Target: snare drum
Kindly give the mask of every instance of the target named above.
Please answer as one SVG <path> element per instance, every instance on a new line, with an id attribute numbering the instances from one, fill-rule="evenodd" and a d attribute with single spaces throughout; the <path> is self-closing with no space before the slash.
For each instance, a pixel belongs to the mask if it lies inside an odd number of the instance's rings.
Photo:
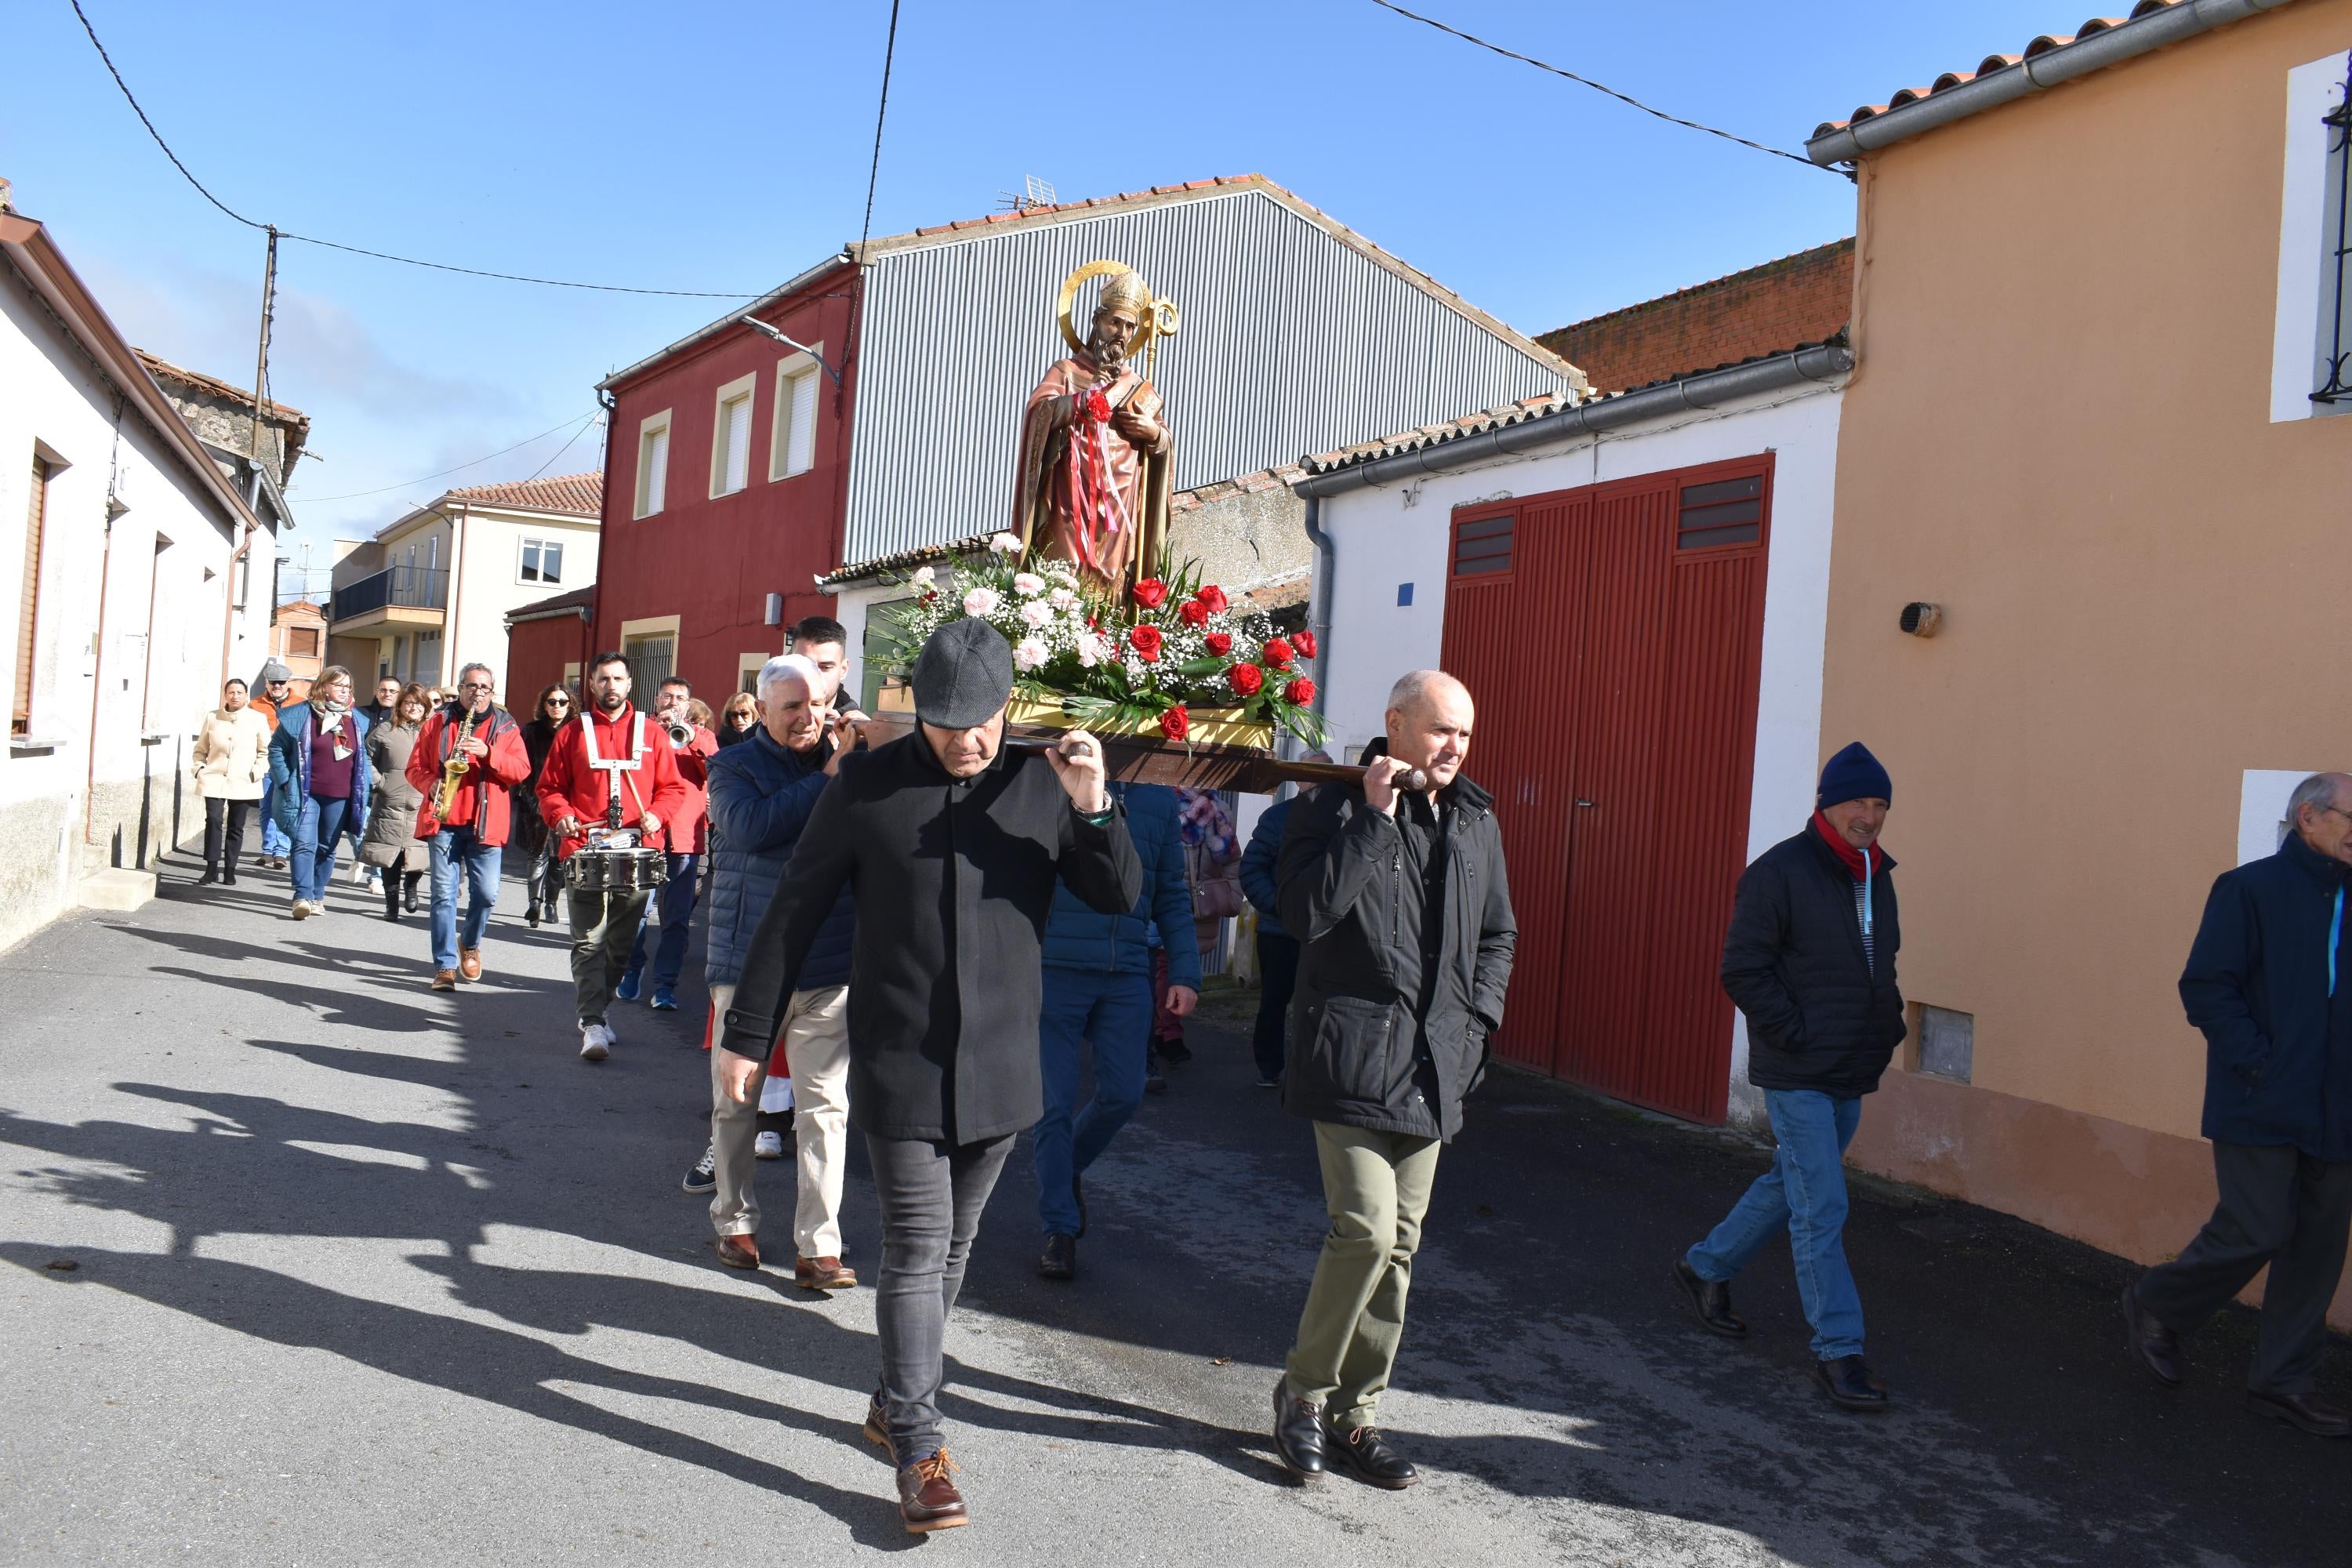
<path id="1" fill-rule="evenodd" d="M 575 890 L 593 893 L 626 893 L 654 889 L 667 881 L 667 858 L 661 850 L 645 847 L 585 847 L 575 852 L 564 864 L 566 885 Z"/>

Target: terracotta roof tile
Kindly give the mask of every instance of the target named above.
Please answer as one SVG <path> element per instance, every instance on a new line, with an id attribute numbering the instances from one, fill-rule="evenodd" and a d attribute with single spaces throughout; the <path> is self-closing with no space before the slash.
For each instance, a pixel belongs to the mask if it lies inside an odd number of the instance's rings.
<path id="1" fill-rule="evenodd" d="M 519 482 L 498 483 L 457 489 L 446 492 L 447 499 L 497 506 L 507 506 L 595 517 L 601 515 L 604 475 L 601 470 Z"/>
<path id="2" fill-rule="evenodd" d="M 1973 72 L 1946 72 L 1936 77 L 1928 89 L 1907 88 L 1892 94 L 1885 102 L 1859 105 L 1847 119 L 1822 122 L 1814 132 L 1812 140 L 1976 79 L 2016 66 L 2076 42 L 2190 0 L 2138 0 L 2126 17 L 2093 16 L 2083 22 L 2073 35 L 2041 34 L 2030 40 L 2020 54 L 1993 54 L 1984 57 Z"/>
<path id="3" fill-rule="evenodd" d="M 181 366 L 142 349 L 133 348 L 133 353 L 151 374 L 176 379 L 203 388 L 218 395 L 249 404 L 254 400 L 252 391 L 218 378 Z M 307 427 L 310 417 L 299 410 L 275 400 L 265 400 L 265 417 L 286 420 Z"/>

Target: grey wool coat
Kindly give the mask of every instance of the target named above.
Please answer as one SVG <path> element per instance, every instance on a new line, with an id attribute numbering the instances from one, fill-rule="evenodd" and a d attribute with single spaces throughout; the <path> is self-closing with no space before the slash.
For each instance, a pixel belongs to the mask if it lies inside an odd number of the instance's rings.
<path id="1" fill-rule="evenodd" d="M 428 869 L 430 850 L 426 841 L 414 837 L 425 796 L 406 780 L 405 768 L 422 729 L 388 722 L 371 727 L 363 747 L 373 778 L 371 815 L 359 852 L 363 864 L 388 868 L 405 855 L 404 870 L 418 871 Z"/>

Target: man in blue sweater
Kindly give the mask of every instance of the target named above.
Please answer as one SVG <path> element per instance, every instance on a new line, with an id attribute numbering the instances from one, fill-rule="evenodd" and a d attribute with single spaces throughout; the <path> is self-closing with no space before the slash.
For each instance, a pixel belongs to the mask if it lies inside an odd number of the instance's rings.
<path id="1" fill-rule="evenodd" d="M 1076 1241 L 1087 1226 L 1079 1180 L 1132 1115 L 1141 1100 L 1153 1012 L 1150 928 L 1179 935 L 1166 945 L 1170 968 L 1168 1009 L 1181 1019 L 1196 1006 L 1201 973 L 1174 792 L 1163 785 L 1112 784 L 1111 792 L 1124 801 L 1128 828 L 1144 873 L 1143 890 L 1133 910 L 1123 915 L 1098 914 L 1065 886 L 1058 888 L 1045 930 L 1042 957 L 1043 1001 L 1039 1029 L 1045 1109 L 1032 1135 L 1045 1247 L 1037 1266 L 1042 1278 L 1064 1281 L 1075 1277 Z M 1081 1110 L 1077 1100 L 1090 1045 L 1096 1091 Z"/>
<path id="2" fill-rule="evenodd" d="M 844 754 L 834 742 L 835 686 L 795 641 L 794 650 L 762 666 L 755 695 L 761 723 L 750 739 L 710 758 L 708 793 L 716 841 L 705 971 L 716 1018 L 725 1016 L 750 942 L 771 902 L 819 797 L 839 771 Z M 793 1087 L 799 1187 L 795 1218 L 795 1284 L 819 1292 L 855 1288 L 856 1275 L 843 1264 L 839 1216 L 846 1157 L 848 1047 L 846 1003 L 854 926 L 851 894 L 845 887 L 812 948 L 782 1019 L 781 1037 Z M 752 1194 L 756 1128 L 765 1062 L 740 1100 L 725 1093 L 719 1081 L 719 1051 L 712 1051 L 712 1135 L 709 1149 L 684 1184 L 689 1192 L 712 1191 L 710 1213 L 722 1264 L 757 1269 L 759 1206 Z"/>
<path id="3" fill-rule="evenodd" d="M 2212 1148 L 2220 1199 L 2213 1215 L 2176 1260 L 2151 1268 L 2122 1297 L 2129 1347 L 2145 1370 L 2168 1388 L 2180 1383 L 2179 1334 L 2196 1328 L 2269 1267 L 2248 1396 L 2251 1409 L 2318 1436 L 2352 1436 L 2352 1414 L 2317 1394 L 2316 1372 L 2326 1342 L 2326 1312 L 2342 1274 L 2352 1228 L 2352 951 L 2345 911 L 2352 876 L 2352 774 L 2319 773 L 2304 780 L 2289 797 L 2287 835 L 2276 853 L 2221 874 L 2213 886 L 2179 988 L 2189 1020 L 2207 1038 L 2208 1069 L 2201 1131 Z"/>
<path id="4" fill-rule="evenodd" d="M 1279 920 L 1275 873 L 1296 795 L 1273 804 L 1258 817 L 1237 871 L 1245 896 L 1256 912 L 1255 944 L 1261 991 L 1252 1042 L 1259 1089 L 1278 1089 L 1286 1059 L 1286 1032 L 1288 1011 L 1297 986 L 1300 945 Z M 1329 763 L 1329 755 L 1318 750 L 1306 753 L 1303 762 Z"/>

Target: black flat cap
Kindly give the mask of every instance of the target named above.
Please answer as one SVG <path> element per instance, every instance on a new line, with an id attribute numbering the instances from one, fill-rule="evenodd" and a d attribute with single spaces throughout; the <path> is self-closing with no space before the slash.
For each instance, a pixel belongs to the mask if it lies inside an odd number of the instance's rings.
<path id="1" fill-rule="evenodd" d="M 910 682 L 917 717 L 923 722 L 945 729 L 961 730 L 983 725 L 1006 705 L 1013 686 L 1014 669 L 1012 649 L 1001 633 L 982 619 L 965 618 L 942 626 L 928 638 L 913 668 Z"/>

